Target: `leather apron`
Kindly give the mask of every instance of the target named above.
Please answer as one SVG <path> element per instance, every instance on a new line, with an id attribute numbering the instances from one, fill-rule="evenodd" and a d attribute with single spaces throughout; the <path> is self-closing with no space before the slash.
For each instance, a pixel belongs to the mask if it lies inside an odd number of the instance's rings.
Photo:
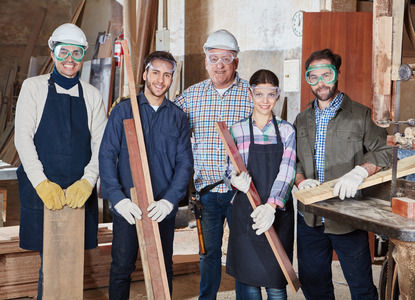
<path id="1" fill-rule="evenodd" d="M 253 210 L 245 193 L 238 191 L 233 202 L 228 247 L 226 268 L 228 273 L 241 282 L 253 286 L 261 286 L 280 289 L 285 287 L 287 282 L 267 240 L 264 233 L 258 236 L 252 228 L 253 221 L 250 215 Z M 273 122 L 277 137 L 277 143 L 265 145 L 261 144 L 255 144 L 254 139 L 252 121 L 252 115 L 249 119 L 250 135 L 250 142 L 247 168 L 263 204 L 267 202 L 274 182 L 278 174 L 284 150 L 280 134 L 277 123 L 273 116 Z M 292 262 L 294 235 L 294 219 L 292 199 L 290 198 L 286 205 L 286 211 L 277 210 L 275 220 L 273 225 L 278 235 L 289 258 Z"/>
<path id="2" fill-rule="evenodd" d="M 54 81 L 51 76 L 48 82 L 48 93 L 40 123 L 34 136 L 34 143 L 38 157 L 43 166 L 45 175 L 49 180 L 58 184 L 63 189 L 67 188 L 84 175 L 84 169 L 91 159 L 91 139 L 88 124 L 88 118 L 81 83 L 78 83 L 78 97 L 57 93 Z M 43 213 L 44 205 L 25 173 L 23 164 L 17 170 L 21 208 L 20 221 L 20 247 L 29 250 L 43 251 Z M 95 248 L 97 244 L 98 215 L 97 196 L 96 188 L 94 188 L 91 195 L 85 204 L 85 249 Z"/>

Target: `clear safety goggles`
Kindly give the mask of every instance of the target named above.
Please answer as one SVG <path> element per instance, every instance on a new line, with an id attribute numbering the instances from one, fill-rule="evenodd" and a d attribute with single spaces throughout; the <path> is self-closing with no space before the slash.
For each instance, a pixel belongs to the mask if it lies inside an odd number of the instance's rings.
<path id="1" fill-rule="evenodd" d="M 334 65 L 328 64 L 321 64 L 317 65 L 313 65 L 308 68 L 305 74 L 305 78 L 307 83 L 312 86 L 313 86 L 317 85 L 319 81 L 323 81 L 326 84 L 332 84 L 336 82 L 337 80 L 338 72 Z M 314 73 L 315 70 L 323 70 L 327 71 L 319 75 L 315 74 Z"/>
<path id="2" fill-rule="evenodd" d="M 274 100 L 278 99 L 278 98 L 280 94 L 280 88 L 276 86 L 274 87 L 257 87 L 256 85 L 252 85 L 251 87 L 250 85 L 250 89 L 254 98 L 258 99 L 262 99 L 266 98 Z"/>
<path id="3" fill-rule="evenodd" d="M 166 71 L 170 73 L 173 75 L 173 74 L 176 69 L 176 63 L 173 61 L 165 59 L 161 59 L 163 60 L 170 63 L 171 65 L 172 63 L 173 68 L 169 70 Z M 152 61 L 151 61 L 145 66 L 145 70 L 151 69 L 154 70 L 161 72 L 161 70 L 156 67 L 152 65 Z"/>
<path id="4" fill-rule="evenodd" d="M 234 61 L 235 57 L 232 53 L 226 52 L 216 52 L 214 53 L 206 53 L 207 60 L 209 63 L 210 64 L 217 64 L 220 62 L 221 62 L 226 65 L 228 65 L 232 63 Z"/>
<path id="5" fill-rule="evenodd" d="M 53 51 L 55 58 L 59 61 L 64 61 L 70 55 L 73 59 L 73 60 L 77 62 L 81 62 L 85 54 L 85 49 L 82 47 L 77 45 L 69 44 L 60 44 L 55 47 Z M 75 47 L 75 49 L 69 50 L 68 47 L 69 46 Z"/>

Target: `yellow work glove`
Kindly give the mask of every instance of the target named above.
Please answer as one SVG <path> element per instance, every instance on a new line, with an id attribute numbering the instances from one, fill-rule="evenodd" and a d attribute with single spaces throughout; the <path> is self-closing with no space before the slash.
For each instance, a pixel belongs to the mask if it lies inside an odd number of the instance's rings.
<path id="1" fill-rule="evenodd" d="M 43 202 L 46 207 L 51 210 L 55 210 L 62 209 L 65 199 L 64 193 L 61 187 L 57 184 L 46 179 L 45 179 L 35 187 L 35 189 L 38 195 Z"/>
<path id="2" fill-rule="evenodd" d="M 89 182 L 89 181 L 85 179 L 82 179 L 77 181 L 67 188 L 66 193 L 66 204 L 71 207 L 74 208 L 79 208 L 83 206 L 91 194 L 92 193 L 93 187 Z"/>

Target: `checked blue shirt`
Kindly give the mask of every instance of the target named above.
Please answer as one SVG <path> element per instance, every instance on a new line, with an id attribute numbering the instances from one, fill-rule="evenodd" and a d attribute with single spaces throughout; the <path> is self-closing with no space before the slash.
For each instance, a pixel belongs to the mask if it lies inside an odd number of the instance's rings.
<path id="1" fill-rule="evenodd" d="M 314 149 L 314 159 L 318 177 L 318 179 L 322 184 L 325 180 L 324 176 L 325 158 L 325 146 L 327 130 L 327 126 L 329 122 L 335 115 L 337 111 L 340 107 L 343 100 L 344 93 L 338 93 L 328 106 L 324 110 L 320 110 L 317 98 L 314 102 L 315 113 L 316 129 L 316 133 Z"/>

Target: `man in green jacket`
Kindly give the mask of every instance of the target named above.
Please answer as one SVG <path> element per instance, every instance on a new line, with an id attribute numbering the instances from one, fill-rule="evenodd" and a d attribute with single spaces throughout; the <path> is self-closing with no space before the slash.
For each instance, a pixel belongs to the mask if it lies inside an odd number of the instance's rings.
<path id="1" fill-rule="evenodd" d="M 386 130 L 376 126 L 371 119 L 371 109 L 352 100 L 345 94 L 338 90 L 338 74 L 342 58 L 328 49 L 313 52 L 305 62 L 306 80 L 310 86 L 315 98 L 310 107 L 298 115 L 294 124 L 297 131 L 297 170 L 295 182 L 299 189 L 311 188 L 323 182 L 340 178 L 334 188 L 334 195 L 343 200 L 348 198 L 359 197 L 361 192 L 356 190 L 364 179 L 390 164 L 391 154 L 386 145 Z M 355 229 L 351 226 L 305 212 L 303 204 L 298 203 L 297 240 L 299 275 L 305 299 L 334 299 L 331 269 L 333 248 L 338 256 L 353 299 L 378 299 L 377 290 L 373 283 L 367 232 Z"/>

